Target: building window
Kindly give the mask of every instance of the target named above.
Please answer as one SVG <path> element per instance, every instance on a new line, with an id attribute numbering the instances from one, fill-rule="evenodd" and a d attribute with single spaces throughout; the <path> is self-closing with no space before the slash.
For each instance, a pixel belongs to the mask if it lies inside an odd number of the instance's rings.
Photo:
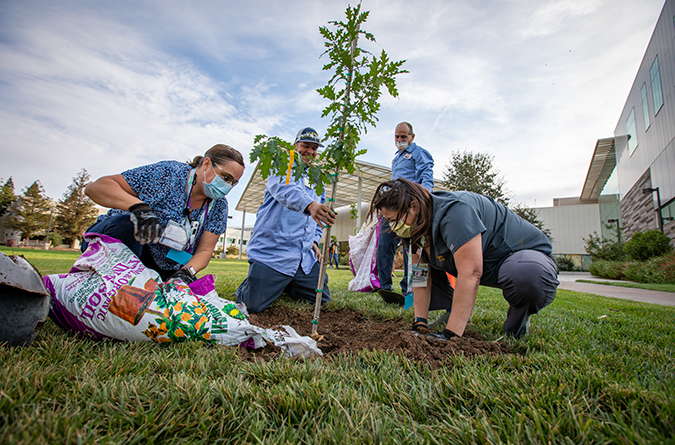
<path id="1" fill-rule="evenodd" d="M 661 217 L 662 215 L 664 225 L 668 224 L 670 222 L 675 220 L 675 200 L 674 200 L 662 207 L 661 212 Z"/>
<path id="2" fill-rule="evenodd" d="M 650 73 L 652 93 L 653 99 L 654 111 L 655 117 L 663 104 L 663 100 L 660 77 L 658 59 L 658 55 L 654 61 L 650 69 Z"/>
<path id="3" fill-rule="evenodd" d="M 629 155 L 632 155 L 635 150 L 637 146 L 637 139 L 635 123 L 634 109 L 632 109 L 626 123 L 628 137 L 628 143 Z"/>
<path id="4" fill-rule="evenodd" d="M 648 109 L 648 105 L 646 87 L 646 83 L 642 86 L 641 90 L 642 102 L 643 112 L 645 127 L 645 132 L 650 126 L 650 122 Z"/>

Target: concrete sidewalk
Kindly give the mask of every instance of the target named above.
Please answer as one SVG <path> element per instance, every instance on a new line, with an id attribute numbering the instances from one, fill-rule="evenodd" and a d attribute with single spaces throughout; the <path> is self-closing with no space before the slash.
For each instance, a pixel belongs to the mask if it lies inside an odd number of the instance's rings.
<path id="1" fill-rule="evenodd" d="M 608 282 L 621 282 L 618 280 L 613 280 L 595 277 L 587 272 L 560 272 L 558 278 L 560 282 L 559 289 L 562 289 L 599 295 L 636 301 L 671 306 L 675 306 L 675 293 L 629 288 L 602 284 L 582 283 L 577 283 L 576 280 L 588 280 Z"/>

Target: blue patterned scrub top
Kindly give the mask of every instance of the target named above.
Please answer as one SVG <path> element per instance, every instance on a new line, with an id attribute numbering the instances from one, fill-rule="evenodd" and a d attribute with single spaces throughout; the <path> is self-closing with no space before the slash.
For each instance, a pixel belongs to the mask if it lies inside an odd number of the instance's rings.
<path id="1" fill-rule="evenodd" d="M 187 201 L 187 185 L 188 177 L 192 167 L 187 163 L 175 161 L 162 161 L 157 163 L 134 168 L 121 173 L 139 199 L 148 204 L 159 219 L 164 229 L 170 220 L 180 223 L 184 220 L 183 211 L 186 207 Z M 199 229 L 195 243 L 197 246 L 202 235 L 205 230 L 218 235 L 225 233 L 227 225 L 228 203 L 226 197 L 210 203 L 205 223 Z M 166 257 L 170 247 L 159 244 L 148 244 L 153 258 L 159 267 L 165 270 L 176 270 L 180 268 L 180 264 Z M 206 208 L 206 204 L 200 208 L 193 210 L 190 216 L 191 221 L 199 220 Z M 113 214 L 130 213 L 117 209 L 112 209 L 105 215 L 99 217 L 98 222 Z"/>

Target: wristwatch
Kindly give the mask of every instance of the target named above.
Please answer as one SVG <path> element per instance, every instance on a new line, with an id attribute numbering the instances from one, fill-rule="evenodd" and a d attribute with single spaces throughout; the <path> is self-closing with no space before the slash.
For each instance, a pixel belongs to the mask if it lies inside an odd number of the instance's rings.
<path id="1" fill-rule="evenodd" d="M 194 278 L 196 276 L 196 272 L 194 268 L 191 266 L 185 266 L 182 268 L 186 269 Z"/>

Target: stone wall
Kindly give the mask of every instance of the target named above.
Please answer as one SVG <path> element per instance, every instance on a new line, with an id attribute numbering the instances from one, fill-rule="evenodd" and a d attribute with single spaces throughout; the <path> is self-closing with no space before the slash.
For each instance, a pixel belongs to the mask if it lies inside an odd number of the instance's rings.
<path id="1" fill-rule="evenodd" d="M 624 241 L 628 241 L 636 231 L 644 232 L 658 228 L 656 217 L 654 201 L 652 194 L 643 194 L 642 189 L 651 187 L 651 181 L 650 170 L 648 169 L 624 197 L 621 202 L 621 217 Z"/>

